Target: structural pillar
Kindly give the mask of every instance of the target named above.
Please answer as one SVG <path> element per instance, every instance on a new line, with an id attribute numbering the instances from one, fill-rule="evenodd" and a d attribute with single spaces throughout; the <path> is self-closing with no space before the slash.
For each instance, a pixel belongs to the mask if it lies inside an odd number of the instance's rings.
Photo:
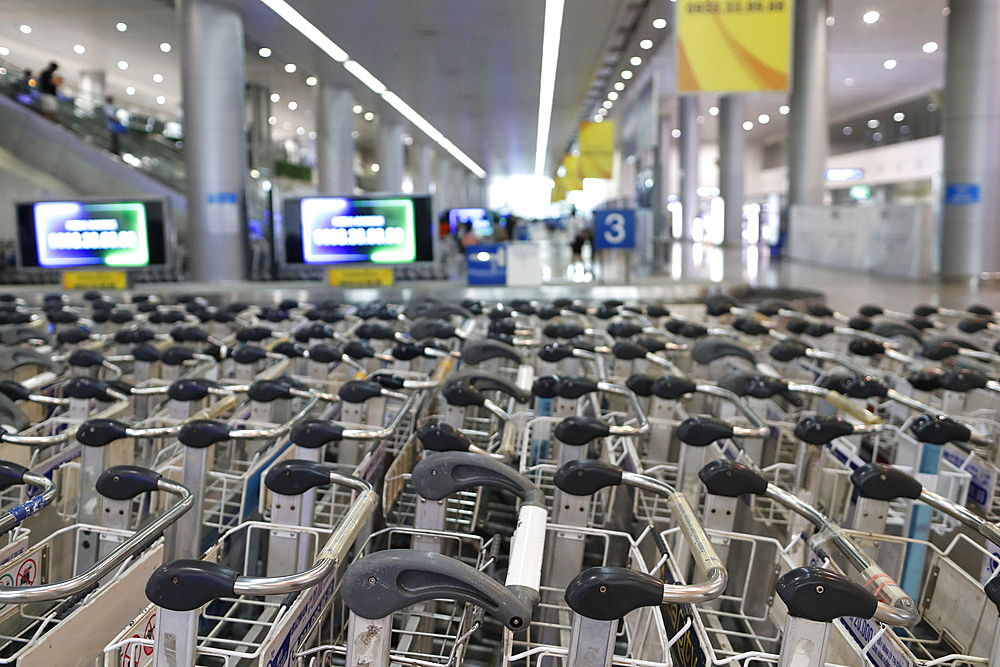
<path id="1" fill-rule="evenodd" d="M 405 173 L 405 148 L 402 137 L 403 129 L 401 123 L 390 121 L 385 121 L 381 124 L 378 151 L 380 168 L 378 181 L 380 191 L 388 193 L 400 193 L 402 189 L 402 183 Z"/>
<path id="2" fill-rule="evenodd" d="M 829 15 L 828 0 L 797 0 L 795 7 L 795 20 L 791 93 L 788 136 L 788 159 L 789 205 L 822 205 L 824 201 L 824 173 L 828 150 L 827 96 L 828 78 L 828 27 L 825 21 Z"/>
<path id="3" fill-rule="evenodd" d="M 699 99 L 695 96 L 684 96 L 679 98 L 679 127 L 681 134 L 679 141 L 680 165 L 682 174 L 680 199 L 682 207 L 682 216 L 683 226 L 681 239 L 691 241 L 694 221 L 698 213 L 699 204 L 697 191 L 698 187 L 699 127 L 697 120 L 699 113 Z"/>
<path id="4" fill-rule="evenodd" d="M 317 125 L 316 153 L 318 176 L 319 194 L 348 196 L 352 194 L 355 186 L 354 159 L 355 144 L 352 135 L 354 119 L 353 109 L 354 98 L 350 88 L 331 85 L 324 83 L 319 86 L 316 121 Z"/>
<path id="5" fill-rule="evenodd" d="M 1000 49 L 995 38 L 1000 32 L 1000 0 L 957 0 L 950 3 L 950 13 L 948 17 L 945 103 L 943 107 L 945 194 L 941 232 L 941 274 L 953 276 L 969 276 L 1000 272 L 1000 180 Z"/>
<path id="6" fill-rule="evenodd" d="M 720 99 L 719 112 L 719 175 L 720 189 L 724 204 L 724 245 L 735 247 L 742 247 L 743 216 L 742 211 L 745 193 L 744 173 L 745 157 L 745 131 L 742 127 L 746 112 L 746 104 L 745 97 L 741 95 L 727 95 Z"/>
<path id="7" fill-rule="evenodd" d="M 257 169 L 264 175 L 269 176 L 273 162 L 273 142 L 271 138 L 271 127 L 268 121 L 271 114 L 270 89 L 260 84 L 248 83 L 246 87 L 246 109 L 245 113 L 249 146 L 249 165 L 251 169 Z"/>
<path id="8" fill-rule="evenodd" d="M 242 280 L 247 276 L 248 250 L 244 187 L 247 165 L 244 96 L 245 79 L 244 72 L 245 44 L 241 16 L 236 10 L 204 0 L 179 0 L 181 39 L 181 62 L 189 229 L 185 239 L 194 281 L 212 282 Z"/>
<path id="9" fill-rule="evenodd" d="M 80 105 L 87 109 L 95 110 L 103 106 L 106 95 L 106 82 L 104 70 L 82 70 L 80 74 L 80 94 L 78 98 Z"/>
<path id="10" fill-rule="evenodd" d="M 414 192 L 424 194 L 431 193 L 434 180 L 434 164 L 435 152 L 433 147 L 430 143 L 420 142 L 416 148 L 416 156 L 414 168 Z"/>

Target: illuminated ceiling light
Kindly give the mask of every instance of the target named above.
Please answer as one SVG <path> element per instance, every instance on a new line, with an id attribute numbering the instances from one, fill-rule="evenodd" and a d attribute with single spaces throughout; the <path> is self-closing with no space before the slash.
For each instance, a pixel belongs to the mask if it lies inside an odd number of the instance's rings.
<path id="1" fill-rule="evenodd" d="M 608 110 L 602 107 L 603 108 L 598 109 L 597 114 L 603 117 L 607 115 L 608 111 Z"/>
<path id="2" fill-rule="evenodd" d="M 129 65 L 127 61 L 121 60 L 122 61 L 118 61 L 117 66 L 120 70 L 127 70 Z"/>
<path id="3" fill-rule="evenodd" d="M 606 109 L 611 109 L 613 105 L 613 102 L 609 100 L 605 100 L 602 104 L 602 106 Z"/>
<path id="4" fill-rule="evenodd" d="M 642 62 L 642 58 L 638 56 L 634 56 L 630 59 L 630 63 L 634 66 L 638 67 Z"/>
<path id="5" fill-rule="evenodd" d="M 280 95 L 277 93 L 272 93 L 270 96 L 270 100 L 272 103 L 276 103 L 280 101 Z"/>
<path id="6" fill-rule="evenodd" d="M 380 171 L 380 165 L 377 163 L 373 163 L 370 168 L 372 172 L 377 173 Z"/>
<path id="7" fill-rule="evenodd" d="M 354 105 L 353 110 L 354 114 L 359 114 L 363 112 L 363 107 L 360 105 Z"/>
<path id="8" fill-rule="evenodd" d="M 413 143 L 413 139 L 411 136 L 407 135 L 403 137 L 403 143 L 408 146 L 411 146 Z"/>
<path id="9" fill-rule="evenodd" d="M 922 51 L 928 54 L 936 52 L 938 49 L 938 45 L 935 41 L 931 41 L 926 43 L 922 46 Z"/>
<path id="10" fill-rule="evenodd" d="M 843 129 L 843 133 L 845 136 L 849 136 L 853 133 L 853 129 L 849 126 L 845 126 Z"/>
<path id="11" fill-rule="evenodd" d="M 625 86 L 625 84 L 624 83 L 619 81 L 615 83 L 613 87 L 616 91 L 620 91 L 624 90 Z"/>
<path id="12" fill-rule="evenodd" d="M 779 113 L 782 115 L 787 115 L 790 111 L 790 107 L 787 105 L 783 105 L 779 107 Z"/>
<path id="13" fill-rule="evenodd" d="M 116 25 L 116 29 L 120 32 L 125 32 L 128 28 L 127 24 L 126 24 L 122 22 L 118 22 Z"/>
<path id="14" fill-rule="evenodd" d="M 74 45 L 73 49 L 75 53 L 79 55 L 83 55 L 84 54 L 86 50 L 84 46 L 79 44 L 75 45 Z"/>
<path id="15" fill-rule="evenodd" d="M 847 77 L 844 82 L 845 86 L 850 87 L 854 85 L 855 83 L 855 79 L 850 77 Z"/>
<path id="16" fill-rule="evenodd" d="M 305 133 L 305 128 L 301 126 L 297 128 L 296 132 L 299 136 L 303 136 Z"/>
<path id="17" fill-rule="evenodd" d="M 163 53 L 169 53 L 171 50 L 171 44 L 167 42 L 162 42 L 164 43 L 160 43 L 159 48 Z"/>
<path id="18" fill-rule="evenodd" d="M 364 114 L 364 119 L 367 121 L 372 121 L 374 118 L 374 113 L 369 111 Z"/>
<path id="19" fill-rule="evenodd" d="M 166 103 L 166 98 L 163 96 L 157 96 L 156 101 L 158 104 L 162 105 Z"/>
<path id="20" fill-rule="evenodd" d="M 883 134 L 880 132 L 877 132 L 873 133 L 872 138 L 876 141 L 881 141 L 883 138 Z"/>
<path id="21" fill-rule="evenodd" d="M 835 19 L 833 16 L 829 16 L 826 20 L 826 25 L 830 27 L 832 27 L 835 23 Z"/>
<path id="22" fill-rule="evenodd" d="M 286 0 L 260 0 L 264 4 L 311 42 L 336 61 L 343 64 L 346 70 L 379 95 L 411 123 L 439 145 L 480 178 L 486 178 L 486 171 L 450 141 L 436 128 L 395 94 L 388 90 L 378 79 L 359 64 L 350 60 L 348 54 L 291 6 Z M 559 20 L 561 28 L 561 7 L 563 0 L 558 0 L 560 4 Z M 557 39 L 561 30 L 556 30 Z M 543 38 L 543 56 L 545 51 Z"/>
<path id="23" fill-rule="evenodd" d="M 317 85 L 318 81 L 317 77 L 313 76 L 309 76 L 311 77 L 307 77 L 305 81 L 308 86 L 312 87 Z"/>
<path id="24" fill-rule="evenodd" d="M 274 116 L 270 116 L 267 122 L 271 125 L 276 125 L 277 121 L 276 117 Z"/>
<path id="25" fill-rule="evenodd" d="M 546 172 L 546 162 L 559 52 L 564 10 L 564 0 L 545 0 L 545 6 L 540 79 L 540 88 L 536 140 L 535 177 L 543 177 Z"/>
<path id="26" fill-rule="evenodd" d="M 769 115 L 765 114 L 760 114 L 758 117 L 758 122 L 761 124 L 767 124 L 770 120 L 770 119 Z"/>
<path id="27" fill-rule="evenodd" d="M 652 40 L 645 39 L 640 41 L 639 47 L 644 50 L 648 50 L 652 48 L 653 44 Z"/>
<path id="28" fill-rule="evenodd" d="M 702 115 L 700 115 L 696 117 L 696 122 L 699 124 L 704 124 L 706 120 L 706 118 Z"/>
<path id="29" fill-rule="evenodd" d="M 863 16 L 863 21 L 867 24 L 873 24 L 877 22 L 880 17 L 880 12 L 872 10 L 867 12 Z"/>
<path id="30" fill-rule="evenodd" d="M 131 95 L 130 96 L 135 94 L 135 88 L 131 86 L 127 86 L 125 90 L 127 95 Z"/>
<path id="31" fill-rule="evenodd" d="M 317 137 L 317 133 L 314 131 L 310 131 L 308 135 L 309 139 L 315 140 Z"/>
<path id="32" fill-rule="evenodd" d="M 297 66 L 293 63 L 289 63 L 284 66 L 284 70 L 288 73 L 293 73 L 297 70 Z"/>
<path id="33" fill-rule="evenodd" d="M 747 131 L 753 129 L 754 125 L 752 121 L 745 121 L 743 124 L 743 129 Z"/>
<path id="34" fill-rule="evenodd" d="M 608 99 L 613 101 L 618 99 L 619 95 L 615 92 L 613 91 L 608 93 L 607 98 Z"/>
<path id="35" fill-rule="evenodd" d="M 871 129 L 877 129 L 880 125 L 880 121 L 876 119 L 872 119 L 868 121 L 867 126 Z"/>
<path id="36" fill-rule="evenodd" d="M 604 118 L 604 117 L 600 115 L 596 115 L 592 118 L 594 122 L 603 122 Z"/>
<path id="37" fill-rule="evenodd" d="M 621 74 L 621 78 L 627 80 L 631 79 L 633 77 L 633 73 L 629 70 L 624 70 Z"/>
<path id="38" fill-rule="evenodd" d="M 261 47 L 258 51 L 258 56 L 265 58 L 271 57 L 272 53 L 271 49 L 267 47 Z"/>
<path id="39" fill-rule="evenodd" d="M 665 28 L 667 24 L 666 20 L 661 18 L 657 18 L 652 22 L 652 26 L 656 29 L 660 30 Z"/>
<path id="40" fill-rule="evenodd" d="M 19 27 L 20 32 L 27 35 L 27 34 L 31 34 L 32 30 L 30 26 L 25 24 L 21 24 Z"/>
<path id="41" fill-rule="evenodd" d="M 718 107 L 717 106 L 713 106 L 709 108 L 709 114 L 712 116 L 718 116 L 718 115 L 720 111 Z"/>
<path id="42" fill-rule="evenodd" d="M 259 178 L 260 174 L 258 170 L 254 169 L 251 169 L 250 174 L 251 177 L 255 179 Z"/>
<path id="43" fill-rule="evenodd" d="M 4 57 L 8 56 L 10 52 L 8 48 L 6 47 L 0 47 L 0 56 L 4 56 Z"/>
<path id="44" fill-rule="evenodd" d="M 297 109 L 298 104 L 294 101 L 290 101 L 289 103 L 288 101 L 288 109 L 293 111 Z"/>
<path id="45" fill-rule="evenodd" d="M 671 132 L 671 136 L 674 138 L 680 138 L 682 134 L 681 130 L 679 129 L 673 129 Z"/>
<path id="46" fill-rule="evenodd" d="M 888 59 L 884 61 L 883 65 L 886 70 L 890 70 L 894 69 L 897 65 L 897 61 L 894 59 Z"/>
<path id="47" fill-rule="evenodd" d="M 357 130 L 351 132 L 352 139 L 356 140 L 359 138 L 360 134 Z"/>
<path id="48" fill-rule="evenodd" d="M 155 83 L 162 83 L 163 79 L 163 78 L 162 74 L 156 73 L 155 73 L 152 78 Z"/>
<path id="49" fill-rule="evenodd" d="M 284 130 L 290 130 L 291 128 L 291 123 L 289 122 L 284 122 L 282 126 Z"/>
<path id="50" fill-rule="evenodd" d="M 896 112 L 893 117 L 893 119 L 897 122 L 902 122 L 905 118 L 905 114 L 902 112 Z"/>

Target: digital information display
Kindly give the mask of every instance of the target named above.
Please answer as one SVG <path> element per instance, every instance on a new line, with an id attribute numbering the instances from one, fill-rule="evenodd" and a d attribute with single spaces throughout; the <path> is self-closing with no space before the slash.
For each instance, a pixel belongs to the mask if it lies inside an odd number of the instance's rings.
<path id="1" fill-rule="evenodd" d="M 18 204 L 18 232 L 21 249 L 22 265 L 46 268 L 99 267 L 131 268 L 164 263 L 164 236 L 163 203 L 156 201 L 147 202 L 141 201 L 101 202 L 62 201 Z"/>
<path id="2" fill-rule="evenodd" d="M 487 235 L 492 233 L 492 224 L 485 209 L 479 208 L 465 208 L 461 209 L 451 209 L 449 212 L 449 225 L 451 233 L 455 233 L 461 223 L 471 223 L 473 231 L 480 235 Z"/>

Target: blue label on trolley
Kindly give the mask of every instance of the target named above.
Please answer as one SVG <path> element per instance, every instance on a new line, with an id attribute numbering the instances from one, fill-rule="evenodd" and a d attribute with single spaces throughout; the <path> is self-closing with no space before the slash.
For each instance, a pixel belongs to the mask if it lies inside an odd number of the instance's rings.
<path id="1" fill-rule="evenodd" d="M 970 455 L 949 444 L 944 447 L 941 454 L 942 458 L 960 470 L 967 472 L 971 476 L 967 498 L 968 502 L 985 511 L 989 511 L 992 500 L 992 495 L 997 483 L 997 469 L 983 461 L 976 455 Z"/>

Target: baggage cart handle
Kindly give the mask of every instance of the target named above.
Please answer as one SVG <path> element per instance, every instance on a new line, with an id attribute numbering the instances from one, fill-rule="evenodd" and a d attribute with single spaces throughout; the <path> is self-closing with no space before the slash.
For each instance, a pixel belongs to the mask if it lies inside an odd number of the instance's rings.
<path id="1" fill-rule="evenodd" d="M 64 443 L 76 437 L 79 431 L 87 422 L 82 422 L 78 424 L 71 424 L 64 430 L 57 434 L 45 436 L 25 436 L 14 433 L 0 432 L 0 442 L 30 446 L 49 446 Z M 128 401 L 119 401 L 94 416 L 94 419 L 108 420 L 119 415 L 127 409 Z"/>
<path id="2" fill-rule="evenodd" d="M 435 452 L 458 451 L 468 451 L 506 461 L 506 455 L 492 453 L 473 444 L 467 435 L 453 425 L 443 422 L 425 424 L 414 433 L 425 450 Z"/>
<path id="3" fill-rule="evenodd" d="M 36 486 L 40 492 L 4 513 L 0 518 L 0 535 L 5 534 L 21 523 L 25 519 L 50 504 L 56 497 L 58 490 L 53 481 L 42 475 L 32 472 L 23 466 L 9 461 L 0 461 L 0 492 L 18 484 Z"/>

